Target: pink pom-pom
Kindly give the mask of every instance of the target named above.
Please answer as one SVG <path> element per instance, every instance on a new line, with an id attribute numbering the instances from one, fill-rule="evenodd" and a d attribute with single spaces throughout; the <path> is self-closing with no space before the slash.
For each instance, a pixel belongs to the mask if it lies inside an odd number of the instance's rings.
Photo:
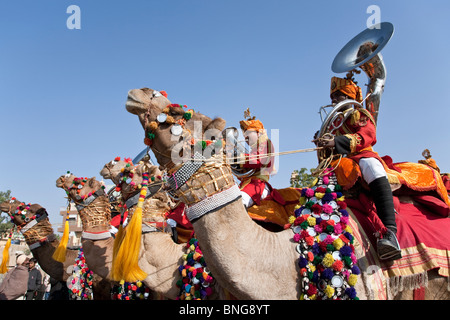
<path id="1" fill-rule="evenodd" d="M 321 225 L 319 224 L 317 224 L 314 226 L 314 230 L 318 233 L 322 233 L 323 231 L 323 229 Z"/>
<path id="2" fill-rule="evenodd" d="M 342 233 L 342 225 L 339 223 L 337 223 L 334 227 L 334 233 L 338 234 Z"/>
<path id="3" fill-rule="evenodd" d="M 323 242 L 326 244 L 332 244 L 334 240 L 329 234 L 324 240 Z"/>
<path id="4" fill-rule="evenodd" d="M 306 197 L 310 198 L 314 196 L 314 192 L 315 193 L 313 189 L 307 189 L 305 193 Z"/>
<path id="5" fill-rule="evenodd" d="M 323 212 L 329 214 L 333 212 L 333 207 L 332 207 L 328 204 L 323 204 L 322 207 Z"/>

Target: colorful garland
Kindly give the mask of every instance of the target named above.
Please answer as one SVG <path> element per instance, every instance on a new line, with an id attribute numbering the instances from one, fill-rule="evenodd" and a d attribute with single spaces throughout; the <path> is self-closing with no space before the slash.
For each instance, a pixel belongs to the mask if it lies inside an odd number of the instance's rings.
<path id="1" fill-rule="evenodd" d="M 73 271 L 72 275 L 68 280 L 68 287 L 71 300 L 92 300 L 93 298 L 92 284 L 93 278 L 93 273 L 87 266 L 82 248 L 80 248 L 75 263 L 73 267 Z"/>
<path id="2" fill-rule="evenodd" d="M 134 282 L 132 283 L 121 280 L 118 285 L 114 285 L 112 289 L 112 300 L 147 300 L 151 299 L 150 290 L 145 284 L 140 281 Z"/>
<path id="3" fill-rule="evenodd" d="M 291 216 L 289 222 L 294 233 L 293 240 L 298 244 L 296 248 L 300 255 L 298 263 L 300 269 L 301 287 L 302 292 L 299 300 L 323 300 L 327 299 L 340 300 L 358 300 L 355 287 L 360 271 L 356 264 L 357 260 L 355 254 L 353 244 L 354 239 L 351 228 L 348 224 L 348 214 L 342 193 L 341 186 L 337 184 L 337 180 L 334 174 L 327 169 L 324 176 L 318 179 L 314 187 L 302 189 L 299 204 L 294 212 L 295 216 Z"/>
<path id="4" fill-rule="evenodd" d="M 180 293 L 176 300 L 203 300 L 212 294 L 213 290 L 211 286 L 214 280 L 212 276 L 207 269 L 205 261 L 201 250 L 198 244 L 198 240 L 192 237 L 186 245 L 188 249 L 187 254 L 183 255 L 184 264 L 179 267 L 178 269 L 182 277 L 183 278 L 177 281 L 177 285 L 180 289 Z"/>

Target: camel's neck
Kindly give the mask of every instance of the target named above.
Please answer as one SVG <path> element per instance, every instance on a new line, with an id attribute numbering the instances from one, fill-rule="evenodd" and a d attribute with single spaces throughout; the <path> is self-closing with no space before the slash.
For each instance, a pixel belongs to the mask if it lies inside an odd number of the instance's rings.
<path id="1" fill-rule="evenodd" d="M 47 217 L 46 218 L 38 222 L 34 220 L 29 223 L 22 228 L 21 231 L 24 237 L 27 244 L 31 250 L 35 249 L 41 246 L 47 242 L 58 243 L 54 234 L 53 229 Z"/>
<path id="2" fill-rule="evenodd" d="M 185 252 L 186 244 L 178 244 L 173 241 L 169 234 L 160 232 L 152 232 L 143 234 L 143 239 L 141 251 L 144 255 L 140 259 L 139 264 L 148 275 L 145 282 L 152 290 L 161 294 L 170 299 L 176 299 L 180 290 L 175 283 L 181 278 L 177 269 L 180 265 L 183 265 L 183 255 Z"/>
<path id="3" fill-rule="evenodd" d="M 96 274 L 103 278 L 107 278 L 111 268 L 113 251 L 114 239 L 109 231 L 111 228 L 111 210 L 110 203 L 106 195 L 100 195 L 86 205 L 80 205 L 77 207 L 82 223 L 82 228 L 83 230 L 81 239 L 84 255 L 89 268 Z"/>
<path id="4" fill-rule="evenodd" d="M 78 211 L 82 222 L 82 226 L 83 232 L 88 233 L 104 233 L 108 232 L 111 227 L 110 225 L 111 217 L 111 212 L 110 203 L 106 195 L 102 195 L 95 198 L 93 201 L 86 205 L 82 204 L 78 205 Z"/>
<path id="5" fill-rule="evenodd" d="M 76 250 L 68 250 L 66 254 L 66 259 L 64 263 L 58 262 L 53 259 L 52 256 L 59 243 L 54 234 L 53 229 L 48 219 L 44 219 L 25 231 L 23 233 L 27 243 L 34 256 L 38 261 L 43 270 L 53 278 L 60 281 L 66 281 L 69 275 L 66 271 L 68 266 L 73 264 L 76 256 Z"/>
<path id="6" fill-rule="evenodd" d="M 292 237 L 292 230 L 286 230 L 277 234 L 264 229 L 251 220 L 239 196 L 232 188 L 237 188 L 234 182 L 230 183 L 226 178 L 230 167 L 216 166 L 210 170 L 206 168 L 201 170 L 181 188 L 180 197 L 186 199 L 190 216 L 196 218 L 193 222 L 194 229 L 208 267 L 221 285 L 226 288 L 235 296 L 240 299 L 297 299 L 296 293 L 285 289 L 289 287 L 296 286 L 298 274 L 295 262 L 297 258 L 294 243 L 290 241 Z M 209 196 L 201 198 L 205 185 Z M 193 208 L 201 214 L 193 216 Z M 230 194 L 219 195 L 230 190 Z M 204 200 L 194 201 L 199 198 Z M 216 192 L 212 191 L 213 186 Z"/>

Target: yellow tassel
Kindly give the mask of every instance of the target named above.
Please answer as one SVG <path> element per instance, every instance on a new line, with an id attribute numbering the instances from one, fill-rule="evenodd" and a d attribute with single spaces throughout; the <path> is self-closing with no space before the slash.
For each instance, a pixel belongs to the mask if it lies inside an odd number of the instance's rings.
<path id="1" fill-rule="evenodd" d="M 69 236 L 69 221 L 68 223 L 69 215 L 69 210 L 70 212 L 69 208 L 68 211 L 66 215 L 66 219 L 64 229 L 63 235 L 58 246 L 52 256 L 52 258 L 56 261 L 60 262 L 64 262 L 66 257 L 66 252 Z"/>
<path id="2" fill-rule="evenodd" d="M 120 279 L 121 281 L 121 271 L 119 267 L 116 262 L 117 254 L 122 243 L 125 234 L 125 230 L 121 221 L 117 234 L 116 234 L 113 246 L 113 255 L 111 268 L 110 275 L 109 277 L 117 281 Z"/>
<path id="3" fill-rule="evenodd" d="M 138 265 L 140 246 L 141 242 L 142 222 L 142 207 L 137 207 L 126 229 L 125 235 L 116 256 L 115 263 L 113 267 L 115 271 L 117 271 L 122 275 L 113 280 L 123 279 L 128 282 L 135 282 L 138 280 L 144 280 L 147 275 L 144 271 L 142 271 Z"/>
<path id="4" fill-rule="evenodd" d="M 119 225 L 118 231 L 115 238 L 113 250 L 113 260 L 117 254 L 118 251 L 123 240 L 125 233 L 124 229 L 122 224 Z"/>
<path id="5" fill-rule="evenodd" d="M 135 282 L 139 280 L 143 280 L 148 276 L 138 265 L 141 241 L 142 227 L 142 209 L 147 191 L 148 174 L 145 174 L 143 181 L 143 185 L 137 205 L 129 224 L 127 225 L 125 235 L 116 256 L 112 269 L 114 272 L 112 279 L 116 281 L 123 279 L 128 282 Z"/>
<path id="6" fill-rule="evenodd" d="M 2 261 L 0 267 L 0 273 L 3 274 L 7 272 L 7 266 L 9 259 L 9 249 L 11 245 L 11 235 L 10 235 L 5 245 L 3 252 Z"/>

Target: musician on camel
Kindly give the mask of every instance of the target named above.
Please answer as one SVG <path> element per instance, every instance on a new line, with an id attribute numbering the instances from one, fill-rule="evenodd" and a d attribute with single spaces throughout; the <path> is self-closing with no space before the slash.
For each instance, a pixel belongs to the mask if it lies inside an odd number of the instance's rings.
<path id="1" fill-rule="evenodd" d="M 333 148 L 335 153 L 343 155 L 353 160 L 359 167 L 363 181 L 367 184 L 374 202 L 378 216 L 387 230 L 377 242 L 377 251 L 381 260 L 396 260 L 402 258 L 400 247 L 396 235 L 397 229 L 392 191 L 383 165 L 383 161 L 377 153 L 372 150 L 377 141 L 376 136 L 376 125 L 372 116 L 365 108 L 350 108 L 344 111 L 344 113 L 351 113 L 337 132 L 336 135 L 329 139 L 318 139 L 312 140 L 320 147 Z M 352 99 L 362 103 L 362 96 L 361 89 L 353 80 L 350 75 L 345 78 L 333 77 L 331 81 L 330 97 L 334 105 L 346 99 Z"/>

